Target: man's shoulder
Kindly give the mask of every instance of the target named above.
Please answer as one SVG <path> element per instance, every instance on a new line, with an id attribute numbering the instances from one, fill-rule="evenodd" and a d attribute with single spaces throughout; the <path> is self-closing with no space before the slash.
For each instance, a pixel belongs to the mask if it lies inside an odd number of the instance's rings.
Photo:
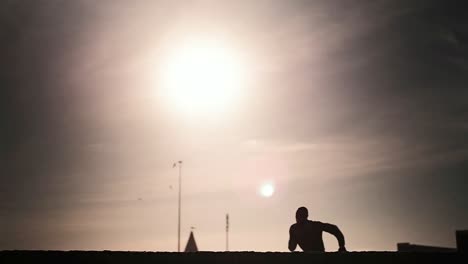
<path id="1" fill-rule="evenodd" d="M 319 221 L 314 221 L 310 220 L 308 222 L 311 224 L 320 225 L 324 224 L 323 223 Z"/>
<path id="2" fill-rule="evenodd" d="M 295 223 L 291 225 L 289 230 L 291 231 L 289 232 L 301 232 L 301 230 L 305 227 L 304 223 L 298 224 L 300 223 Z"/>
<path id="3" fill-rule="evenodd" d="M 325 224 L 319 221 L 306 220 L 308 221 L 299 224 L 297 223 L 292 224 L 290 227 L 290 229 L 298 228 L 298 227 L 306 225 L 321 225 Z"/>
<path id="4" fill-rule="evenodd" d="M 307 226 L 319 228 L 323 226 L 325 224 L 322 222 L 318 221 L 314 221 L 308 220 L 307 224 L 306 222 Z"/>
<path id="5" fill-rule="evenodd" d="M 290 230 L 295 230 L 297 227 L 297 223 L 295 223 L 290 226 Z"/>

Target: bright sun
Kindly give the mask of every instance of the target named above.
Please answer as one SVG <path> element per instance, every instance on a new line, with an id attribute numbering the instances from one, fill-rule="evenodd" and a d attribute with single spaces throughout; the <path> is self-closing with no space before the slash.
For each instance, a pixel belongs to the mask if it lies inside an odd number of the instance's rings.
<path id="1" fill-rule="evenodd" d="M 271 197 L 274 193 L 274 188 L 273 184 L 269 183 L 265 183 L 267 184 L 263 184 L 260 188 L 260 194 L 265 197 Z"/>
<path id="2" fill-rule="evenodd" d="M 239 56 L 236 53 L 220 43 L 207 41 L 192 42 L 188 41 L 184 46 L 174 49 L 174 52 L 169 56 L 165 66 L 164 83 L 170 102 L 180 110 L 193 114 L 202 113 L 218 113 L 229 109 L 240 95 L 240 89 L 243 85 L 245 79 L 244 68 L 241 64 Z"/>

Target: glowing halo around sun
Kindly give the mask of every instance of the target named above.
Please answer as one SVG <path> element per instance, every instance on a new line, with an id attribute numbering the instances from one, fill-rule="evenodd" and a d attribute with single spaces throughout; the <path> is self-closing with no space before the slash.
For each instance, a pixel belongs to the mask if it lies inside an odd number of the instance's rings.
<path id="1" fill-rule="evenodd" d="M 214 41 L 189 41 L 184 42 L 183 46 L 174 47 L 167 58 L 164 67 L 163 84 L 166 91 L 167 98 L 174 107 L 181 111 L 192 114 L 203 114 L 212 113 L 214 114 L 226 111 L 232 108 L 241 93 L 241 89 L 245 83 L 245 65 L 242 65 L 240 56 L 226 45 L 220 42 Z"/>
<path id="2" fill-rule="evenodd" d="M 269 183 L 265 183 L 260 186 L 260 195 L 264 197 L 271 197 L 274 193 L 275 189 L 273 184 Z"/>

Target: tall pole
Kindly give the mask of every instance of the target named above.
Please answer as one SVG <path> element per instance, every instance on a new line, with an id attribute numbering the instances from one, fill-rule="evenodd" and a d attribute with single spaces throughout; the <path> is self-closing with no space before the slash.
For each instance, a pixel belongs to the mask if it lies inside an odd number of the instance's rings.
<path id="1" fill-rule="evenodd" d="M 228 237 L 229 231 L 229 214 L 226 214 L 226 251 L 229 251 L 229 235 Z"/>
<path id="2" fill-rule="evenodd" d="M 178 252 L 180 252 L 180 240 L 181 222 L 181 181 L 182 165 L 182 161 L 178 161 L 179 173 L 179 184 L 178 203 Z"/>

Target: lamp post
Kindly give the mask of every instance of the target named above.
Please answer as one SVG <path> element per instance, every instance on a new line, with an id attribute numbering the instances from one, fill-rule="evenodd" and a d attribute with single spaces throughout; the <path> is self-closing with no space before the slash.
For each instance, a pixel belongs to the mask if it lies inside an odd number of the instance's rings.
<path id="1" fill-rule="evenodd" d="M 226 214 L 226 251 L 229 251 L 229 214 Z"/>
<path id="2" fill-rule="evenodd" d="M 178 252 L 180 252 L 180 239 L 181 221 L 181 181 L 182 165 L 182 161 L 177 161 L 179 162 L 174 163 L 173 167 L 174 169 L 177 165 L 179 169 L 179 182 L 178 201 L 178 244 L 177 249 L 178 247 Z"/>

